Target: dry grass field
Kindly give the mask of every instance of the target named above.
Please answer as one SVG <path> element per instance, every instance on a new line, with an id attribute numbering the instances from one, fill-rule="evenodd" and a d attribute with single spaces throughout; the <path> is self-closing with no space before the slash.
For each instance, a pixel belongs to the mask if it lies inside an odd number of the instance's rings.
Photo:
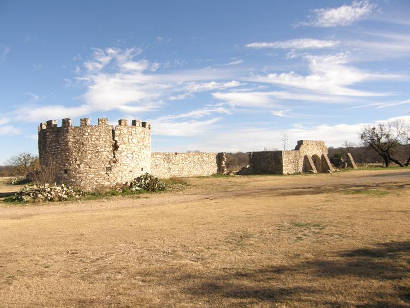
<path id="1" fill-rule="evenodd" d="M 100 306 L 133 307 L 137 306 L 150 307 L 410 307 L 410 169 L 344 172 L 331 175 L 261 176 L 193 178 L 185 190 L 143 195 L 135 197 L 22 206 L 0 203 L 0 307 L 22 307 L 96 307 Z M 0 188 L 0 196 L 4 196 L 11 188 L 2 184 Z"/>

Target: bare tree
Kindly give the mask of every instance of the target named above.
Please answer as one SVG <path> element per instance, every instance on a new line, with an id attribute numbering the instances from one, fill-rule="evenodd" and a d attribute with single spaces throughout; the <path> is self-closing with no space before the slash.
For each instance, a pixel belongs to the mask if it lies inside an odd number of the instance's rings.
<path id="1" fill-rule="evenodd" d="M 402 121 L 392 121 L 394 122 L 381 123 L 375 126 L 371 127 L 367 127 L 363 129 L 360 136 L 362 141 L 365 146 L 368 146 L 374 150 L 383 160 L 386 167 L 390 166 L 390 162 L 393 162 L 402 167 L 410 163 L 410 157 L 404 164 L 395 158 L 393 156 L 398 147 L 403 144 L 409 142 L 409 127 Z"/>
<path id="2" fill-rule="evenodd" d="M 22 175 L 26 176 L 29 173 L 39 169 L 39 161 L 38 157 L 32 154 L 28 153 L 21 153 L 18 155 L 13 157 L 8 161 L 9 165 L 13 166 L 14 172 L 17 175 Z"/>
<path id="3" fill-rule="evenodd" d="M 346 149 L 346 153 L 348 153 L 352 151 L 352 150 L 355 146 L 355 144 L 346 140 L 345 140 L 343 144 L 343 148 Z"/>

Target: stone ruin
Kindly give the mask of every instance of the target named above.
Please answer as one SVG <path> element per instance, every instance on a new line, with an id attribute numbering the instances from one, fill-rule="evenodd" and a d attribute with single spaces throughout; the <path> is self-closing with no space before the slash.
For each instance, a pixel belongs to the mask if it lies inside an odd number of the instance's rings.
<path id="1" fill-rule="evenodd" d="M 109 125 L 107 118 L 100 118 L 97 125 L 91 125 L 89 118 L 82 118 L 79 126 L 73 126 L 71 119 L 63 119 L 60 127 L 54 119 L 40 124 L 38 134 L 38 141 L 40 164 L 43 170 L 48 171 L 50 181 L 90 190 L 100 187 L 108 187 L 129 182 L 135 178 L 147 172 L 161 178 L 178 177 L 207 176 L 218 173 L 227 174 L 225 153 L 206 153 L 202 152 L 184 153 L 169 153 L 151 152 L 151 127 L 149 123 L 134 120 L 130 123 L 126 120 L 119 120 L 117 125 Z M 265 151 L 249 153 L 250 163 L 247 173 L 260 174 L 291 174 L 307 172 L 315 173 L 322 172 L 333 172 L 334 168 L 327 157 L 328 151 L 323 141 L 300 140 L 293 151 Z"/>
<path id="2" fill-rule="evenodd" d="M 328 150 L 323 141 L 301 140 L 297 142 L 295 150 L 283 151 L 268 151 L 254 152 L 250 153 L 250 173 L 263 174 L 285 174 L 308 173 L 306 172 L 315 173 L 332 172 L 335 170 L 328 157 Z"/>

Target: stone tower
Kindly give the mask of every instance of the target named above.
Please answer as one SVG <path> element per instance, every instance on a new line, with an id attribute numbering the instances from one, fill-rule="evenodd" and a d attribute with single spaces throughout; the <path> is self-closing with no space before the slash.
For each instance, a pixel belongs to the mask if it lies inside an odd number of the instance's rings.
<path id="1" fill-rule="evenodd" d="M 109 125 L 107 118 L 98 118 L 98 125 L 91 125 L 88 118 L 80 119 L 80 126 L 73 126 L 71 119 L 63 119 L 61 127 L 57 127 L 57 121 L 51 120 L 40 124 L 38 135 L 39 156 L 41 167 L 47 172 L 49 177 L 53 182 L 62 183 L 87 190 L 92 190 L 98 187 L 111 186 L 120 183 L 125 183 L 146 172 L 150 172 L 151 164 L 151 142 L 150 125 L 146 122 L 135 120 L 130 125 L 127 120 L 119 120 L 116 126 Z"/>

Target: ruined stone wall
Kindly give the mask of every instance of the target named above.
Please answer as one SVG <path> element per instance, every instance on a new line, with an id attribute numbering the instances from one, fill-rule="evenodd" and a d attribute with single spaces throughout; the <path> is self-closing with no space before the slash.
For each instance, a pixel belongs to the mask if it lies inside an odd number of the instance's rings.
<path id="1" fill-rule="evenodd" d="M 48 171 L 52 181 L 78 187 L 88 191 L 100 186 L 112 186 L 118 183 L 124 183 L 146 172 L 150 172 L 151 160 L 151 152 L 150 127 L 148 123 L 139 121 L 133 121 L 131 127 L 126 120 L 120 120 L 117 126 L 109 125 L 107 119 L 98 119 L 98 125 L 90 125 L 89 119 L 81 119 L 80 127 L 73 127 L 70 119 L 63 119 L 61 128 L 57 126 L 57 121 L 50 121 L 40 124 L 38 136 L 40 163 L 43 169 Z"/>
<path id="2" fill-rule="evenodd" d="M 324 142 L 325 141 L 305 140 L 299 140 L 296 145 L 295 150 L 298 150 L 302 156 L 307 155 L 311 156 L 316 155 L 320 156 L 323 154 L 328 154 L 328 150 Z"/>
<path id="3" fill-rule="evenodd" d="M 303 165 L 303 157 L 299 151 L 295 150 L 290 150 L 292 151 L 283 151 L 283 156 L 282 154 L 283 159 L 282 164 L 283 162 L 283 170 L 282 174 L 289 174 L 302 173 Z"/>
<path id="4" fill-rule="evenodd" d="M 180 177 L 203 176 L 207 176 L 215 174 L 218 172 L 217 153 L 168 153 L 154 152 L 151 156 L 151 174 L 160 178 Z"/>
<path id="5" fill-rule="evenodd" d="M 252 173 L 261 174 L 283 174 L 283 168 L 282 159 L 283 151 L 261 151 L 259 152 L 253 152 L 249 153 L 249 163 L 252 169 Z"/>
<path id="6" fill-rule="evenodd" d="M 292 174 L 305 172 L 309 172 L 312 168 L 306 167 L 306 159 L 318 162 L 316 164 L 315 172 L 325 172 L 332 171 L 333 169 L 327 156 L 328 150 L 323 141 L 303 140 L 299 140 L 294 150 L 286 151 L 268 151 L 254 152 L 250 153 L 250 172 L 257 174 Z"/>
<path id="7" fill-rule="evenodd" d="M 52 120 L 40 124 L 38 135 L 38 140 L 40 163 L 43 169 L 48 171 L 48 182 L 63 183 L 72 186 L 79 187 L 85 190 L 92 190 L 101 186 L 111 186 L 128 182 L 147 172 L 161 178 L 178 177 L 207 176 L 218 173 L 226 173 L 226 153 L 151 153 L 151 145 L 150 124 L 133 119 L 131 126 L 126 120 L 119 120 L 118 125 L 114 126 L 109 125 L 107 119 L 98 119 L 98 125 L 91 125 L 89 119 L 80 119 L 80 126 L 76 127 L 72 125 L 71 119 L 63 119 L 61 127 L 57 127 L 57 121 Z M 303 140 L 298 142 L 294 151 L 266 151 L 249 153 L 250 172 L 258 174 L 291 174 L 305 172 L 331 172 L 333 169 L 327 156 L 328 151 L 323 141 L 313 141 Z"/>

